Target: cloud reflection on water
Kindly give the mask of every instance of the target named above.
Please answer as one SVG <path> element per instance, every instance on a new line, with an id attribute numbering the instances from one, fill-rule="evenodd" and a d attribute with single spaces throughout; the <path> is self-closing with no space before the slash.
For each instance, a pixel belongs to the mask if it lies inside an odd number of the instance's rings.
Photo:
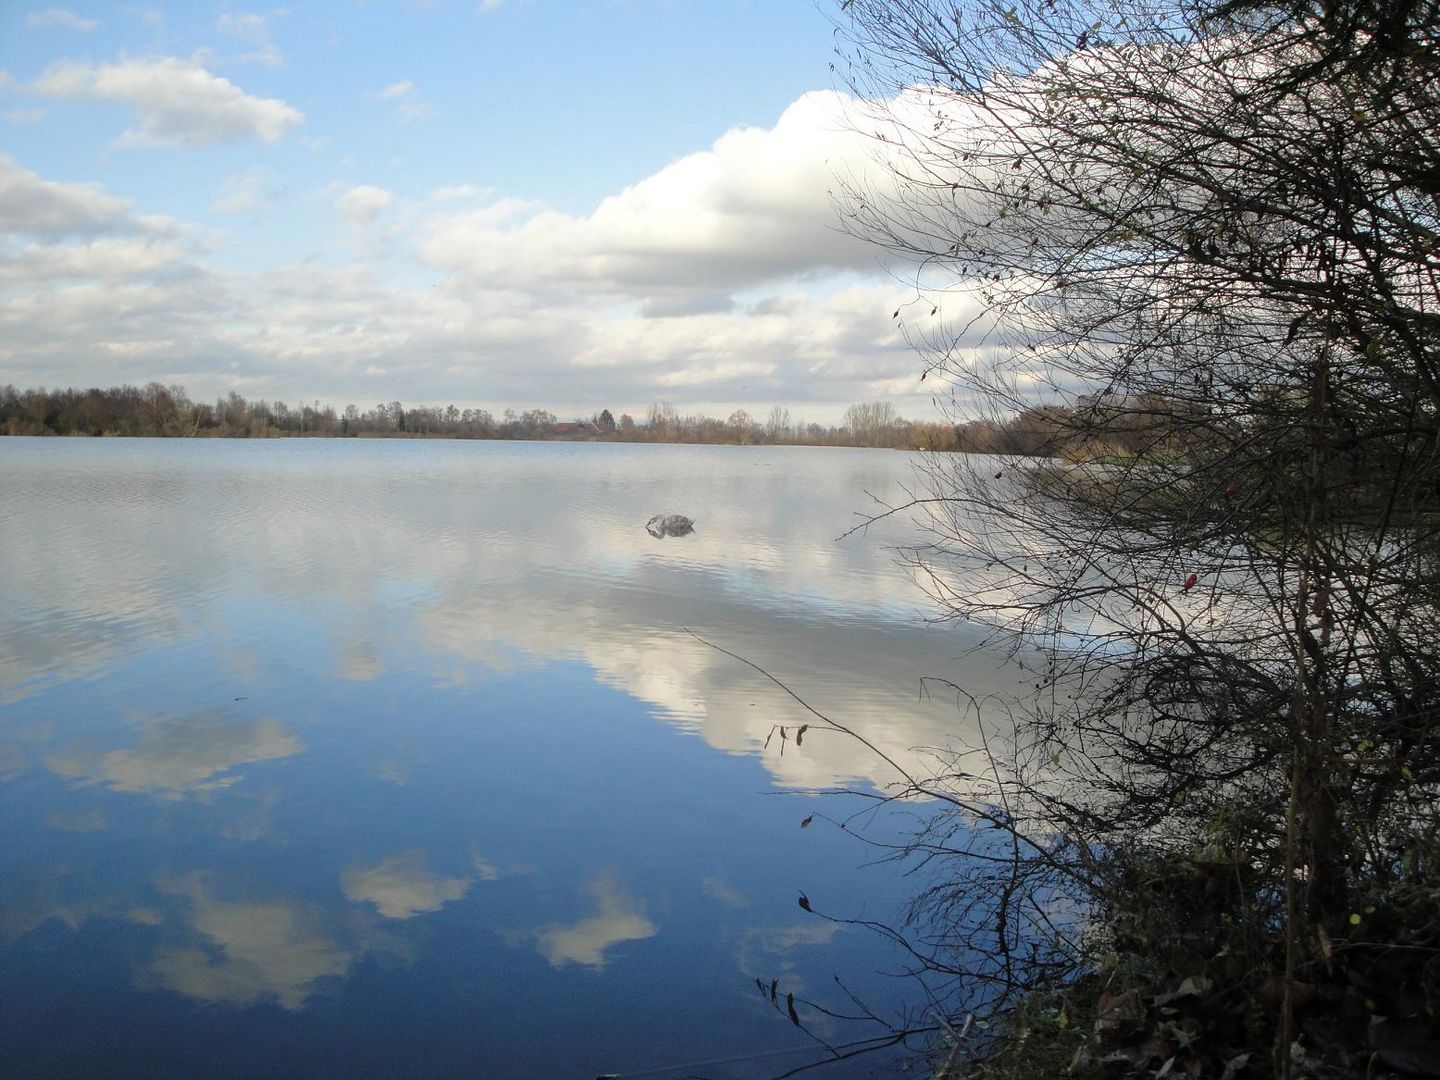
<path id="1" fill-rule="evenodd" d="M 923 599 L 896 569 L 880 534 L 833 542 L 871 489 L 882 492 L 908 473 L 903 456 L 720 448 L 310 444 L 196 447 L 174 442 L 83 453 L 72 443 L 40 456 L 14 512 L 28 527 L 0 551 L 0 599 L 18 618 L 0 626 L 0 692 L 19 704 L 0 720 L 0 760 L 20 869 L 37 888 L 0 893 L 0 931 L 17 939 L 58 918 L 77 953 L 110 936 L 143 988 L 170 990 L 197 1002 L 302 1010 L 338 979 L 374 1013 L 306 1029 L 306 1038 L 370 1045 L 412 1030 L 405 1008 L 434 1007 L 455 1040 L 478 1039 L 462 1022 L 476 1000 L 504 1002 L 502 1042 L 529 1045 L 524 1017 L 545 994 L 584 995 L 583 1019 L 608 1035 L 634 1023 L 634 989 L 662 973 L 698 1001 L 698 1029 L 728 1040 L 753 1019 L 723 981 L 735 965 L 798 985 L 828 959 L 835 926 L 794 925 L 793 877 L 818 896 L 818 879 L 850 869 L 832 830 L 795 828 L 819 803 L 753 799 L 768 783 L 792 789 L 889 783 L 895 776 L 867 747 L 822 725 L 755 671 L 684 633 L 685 626 L 766 666 L 809 700 L 919 770 L 931 759 L 910 749 L 964 734 L 953 705 L 916 694 L 922 675 L 957 675 L 977 694 L 1004 683 L 993 663 L 955 660 L 974 640 L 917 623 Z M 644 533 L 644 520 L 664 507 L 694 513 L 699 532 L 660 543 Z M 582 867 L 617 866 L 580 894 L 556 887 Z M 64 571 L 45 561 L 43 537 L 64 529 Z M 505 973 L 530 969 L 523 1008 Z M 40 868 L 63 857 L 75 868 L 51 882 Z M 792 737 L 763 744 L 777 723 Z M 723 974 L 695 984 L 694 967 Z"/>
<path id="2" fill-rule="evenodd" d="M 413 850 L 391 855 L 374 866 L 349 868 L 342 873 L 341 882 L 345 897 L 355 903 L 370 902 L 386 918 L 404 920 L 420 914 L 439 910 L 444 904 L 462 898 L 473 883 L 469 878 L 445 878 L 430 872 L 423 851 Z"/>
<path id="3" fill-rule="evenodd" d="M 44 520 L 60 508 L 81 527 L 66 528 L 65 566 L 79 577 L 56 592 L 40 543 L 21 541 L 0 552 L 0 573 L 27 629 L 23 639 L 0 631 L 0 693 L 22 694 L 49 679 L 90 676 L 117 658 L 177 638 L 180 625 L 214 634 L 247 688 L 284 678 L 257 627 L 233 620 L 264 596 L 266 611 L 282 621 L 302 612 L 329 662 L 312 676 L 372 682 L 388 673 L 427 672 L 435 686 L 457 686 L 552 660 L 582 659 L 607 683 L 653 705 L 662 716 L 729 753 L 757 753 L 774 725 L 806 722 L 797 705 L 749 670 L 681 633 L 686 626 L 766 667 L 815 704 L 920 772 L 933 766 L 909 748 L 947 744 L 974 721 L 919 694 L 922 676 L 953 677 L 978 697 L 1016 684 L 993 655 L 957 660 L 979 637 L 955 628 L 927 629 L 916 618 L 928 602 L 900 570 L 887 543 L 916 539 L 903 519 L 893 518 L 841 543 L 833 540 L 878 498 L 898 498 L 912 476 L 906 455 L 828 450 L 477 444 L 344 444 L 145 450 L 164 462 L 165 515 L 148 506 L 154 479 L 119 453 L 71 473 L 57 466 L 15 483 L 35 537 L 52 535 Z M 254 733 L 281 741 L 209 764 L 177 723 L 135 751 L 71 752 L 53 759 L 65 774 L 122 789 L 173 793 L 226 782 L 223 773 L 259 754 L 295 753 L 276 731 Z M 803 749 L 764 757 L 777 783 L 798 788 L 896 778 L 863 744 L 816 731 Z M 661 505 L 696 517 L 696 534 L 659 543 L 642 526 Z M 316 505 L 334 506 L 339 528 L 312 528 Z M 172 455 L 195 453 L 194 467 L 176 467 Z M 264 503 L 267 513 L 236 518 L 242 508 Z"/>
<path id="4" fill-rule="evenodd" d="M 216 899 L 200 875 L 193 875 L 161 885 L 163 890 L 190 901 L 182 920 L 199 942 L 194 945 L 166 945 L 136 979 L 143 988 L 162 987 L 205 1002 L 247 1005 L 271 998 L 288 1011 L 302 1010 L 322 979 L 346 975 L 356 954 L 335 942 L 323 930 L 320 918 L 300 905 L 283 899 L 228 901 Z"/>
<path id="5" fill-rule="evenodd" d="M 975 640 L 918 625 L 820 617 L 800 606 L 758 614 L 751 598 L 731 592 L 703 569 L 643 566 L 626 582 L 601 582 L 594 601 L 581 601 L 569 580 L 537 573 L 512 587 L 468 588 L 457 583 L 444 602 L 417 614 L 427 647 L 436 655 L 462 657 L 482 665 L 500 644 L 520 648 L 540 662 L 581 658 L 602 681 L 654 706 L 665 719 L 704 738 L 713 747 L 733 754 L 760 754 L 777 785 L 824 789 L 865 780 L 880 788 L 898 781 L 899 774 L 862 742 L 826 726 L 766 677 L 704 642 L 740 653 L 768 670 L 813 706 L 886 751 L 912 775 L 926 776 L 940 764 L 930 750 L 973 734 L 974 715 L 957 709 L 953 697 L 921 693 L 925 677 L 956 675 L 954 653 Z M 978 697 L 1011 689 L 1018 677 L 989 655 L 960 675 L 968 691 Z M 776 726 L 795 727 L 810 724 L 802 745 L 770 737 Z M 684 632 L 689 626 L 706 641 Z"/>
<path id="6" fill-rule="evenodd" d="M 596 913 L 574 923 L 546 927 L 536 934 L 539 951 L 553 967 L 559 968 L 572 963 L 600 970 L 606 965 L 606 951 L 623 942 L 646 939 L 658 933 L 659 927 L 644 916 L 637 903 L 622 887 L 614 875 L 606 873 L 597 877 L 586 890 L 596 904 Z"/>
<path id="7" fill-rule="evenodd" d="M 45 759 L 46 766 L 56 775 L 83 784 L 103 784 L 112 790 L 130 793 L 150 793 L 169 800 L 216 790 L 235 784 L 241 777 L 232 771 L 240 766 L 290 757 L 304 751 L 304 742 L 274 719 L 237 720 L 215 710 L 184 717 L 144 717 L 131 721 L 144 733 L 138 746 L 107 751 L 89 750 L 78 744 Z"/>
<path id="8" fill-rule="evenodd" d="M 743 893 L 729 882 L 718 876 L 706 876 L 701 883 L 701 889 L 704 894 L 730 907 L 738 909 L 748 906 L 749 901 Z"/>

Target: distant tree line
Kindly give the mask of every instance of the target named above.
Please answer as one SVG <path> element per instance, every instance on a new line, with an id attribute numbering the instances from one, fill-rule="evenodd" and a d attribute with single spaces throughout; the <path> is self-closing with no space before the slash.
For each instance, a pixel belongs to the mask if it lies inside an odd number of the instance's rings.
<path id="1" fill-rule="evenodd" d="M 328 405 L 247 399 L 233 391 L 211 402 L 192 400 L 181 386 L 152 382 L 142 386 L 55 390 L 0 387 L 0 435 L 179 437 L 377 437 L 487 439 L 570 439 L 669 443 L 826 445 L 1066 457 L 1131 456 L 1160 448 L 1175 449 L 1173 410 L 1163 401 L 1108 402 L 1082 397 L 1075 407 L 1047 405 L 1023 409 L 1008 418 L 953 423 L 904 419 L 889 402 L 858 403 L 849 407 L 838 426 L 795 421 L 786 407 L 776 406 L 761 420 L 740 409 L 724 419 L 695 414 L 681 415 L 670 403 L 655 403 L 641 422 L 625 412 L 616 419 L 607 408 L 588 419 L 563 422 L 546 409 L 506 410 L 497 418 L 489 410 L 379 403 L 364 411 L 352 404 L 339 411 Z M 1076 409 L 1087 410 L 1101 422 L 1075 423 Z"/>

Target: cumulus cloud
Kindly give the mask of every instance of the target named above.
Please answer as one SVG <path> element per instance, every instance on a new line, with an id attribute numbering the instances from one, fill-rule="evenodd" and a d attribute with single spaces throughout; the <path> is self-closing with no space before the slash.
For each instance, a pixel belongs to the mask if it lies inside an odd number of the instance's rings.
<path id="1" fill-rule="evenodd" d="M 805 95 L 786 110 L 773 129 L 743 128 L 726 133 L 709 150 L 684 157 L 601 204 L 585 218 L 540 209 L 517 222 L 498 222 L 484 210 L 432 218 L 422 257 L 437 268 L 457 271 L 482 284 L 546 283 L 644 299 L 686 289 L 715 294 L 789 277 L 877 267 L 874 251 L 839 230 L 830 196 L 834 162 L 849 162 L 862 169 L 869 160 L 865 139 L 844 125 L 845 96 L 823 91 Z"/>
<path id="2" fill-rule="evenodd" d="M 100 185 L 92 183 L 64 183 L 46 180 L 19 165 L 11 158 L 0 153 L 0 231 L 45 236 L 61 236 L 99 232 L 115 227 L 125 218 L 130 208 L 128 201 L 105 193 Z"/>
<path id="3" fill-rule="evenodd" d="M 236 322 L 250 314 L 239 308 L 223 282 L 187 265 L 184 273 L 166 272 L 160 280 L 148 281 L 141 275 L 127 280 L 33 281 L 29 290 L 5 290 L 0 297 L 0 379 L 28 384 L 36 382 L 77 386 L 110 385 L 156 375 L 195 386 L 192 374 L 200 373 L 222 380 L 236 372 L 234 357 L 215 357 L 232 347 L 235 338 L 251 332 L 248 326 Z"/>
<path id="4" fill-rule="evenodd" d="M 98 66 L 66 60 L 51 65 L 32 85 L 34 92 L 61 99 L 121 102 L 135 108 L 140 126 L 122 134 L 115 145 L 123 147 L 147 147 L 173 145 L 196 147 L 249 138 L 275 143 L 304 121 L 302 113 L 281 100 L 250 95 L 225 78 L 208 71 L 197 59 L 169 57 L 152 60 L 128 59 Z"/>
<path id="5" fill-rule="evenodd" d="M 65 9 L 51 8 L 29 13 L 26 18 L 26 25 L 33 28 L 61 28 L 87 32 L 93 32 L 100 25 L 96 20 L 79 16 Z"/>
<path id="6" fill-rule="evenodd" d="M 934 407 L 902 328 L 924 334 L 978 315 L 973 297 L 907 306 L 899 321 L 890 317 L 917 294 L 879 276 L 873 250 L 838 231 L 829 193 L 838 174 L 865 179 L 882 192 L 873 141 L 846 128 L 847 97 L 826 92 L 802 97 L 770 128 L 740 128 L 598 204 L 589 214 L 565 214 L 530 199 L 496 193 L 462 177 L 413 203 L 371 184 L 333 184 L 322 196 L 359 239 L 349 265 L 267 265 L 255 271 L 210 270 L 201 256 L 166 263 L 175 251 L 155 244 L 38 253 L 13 244 L 6 265 L 49 268 L 27 291 L 0 298 L 0 380 L 22 384 L 177 379 L 201 397 L 240 384 L 263 395 L 361 402 L 379 398 L 577 412 L 641 410 L 656 399 L 722 416 L 739 406 L 758 412 L 782 401 L 804 419 L 835 420 L 848 403 L 884 397 L 909 416 L 927 415 Z M 0 157 L 0 229 L 26 229 L 36 241 L 89 240 L 97 234 L 151 235 L 127 203 L 92 185 L 48 182 Z M 249 213 L 266 192 L 257 172 L 234 177 L 213 203 L 219 213 Z M 401 80 L 372 91 L 375 100 L 402 101 L 415 93 L 413 82 Z M 113 288 L 101 290 L 73 280 L 87 258 Z M 126 283 L 115 276 L 127 249 L 145 282 Z M 980 321 L 960 345 L 979 347 L 986 328 Z M 407 254 L 432 273 L 418 283 Z"/>
<path id="7" fill-rule="evenodd" d="M 184 250 L 172 241 L 160 239 L 110 237 L 69 244 L 30 244 L 13 253 L 0 249 L 0 279 L 24 281 L 33 285 L 43 281 L 66 278 L 95 278 L 113 281 L 152 274 L 161 269 L 177 265 L 185 256 Z"/>
<path id="8" fill-rule="evenodd" d="M 394 198 L 392 193 L 384 189 L 369 185 L 352 185 L 344 189 L 334 202 L 335 209 L 356 229 L 364 229 L 373 224 L 382 212 L 390 206 Z"/>
<path id="9" fill-rule="evenodd" d="M 162 312 L 167 306 L 193 307 L 206 289 L 183 241 L 186 231 L 168 218 L 133 213 L 131 204 L 104 191 L 98 184 L 47 181 L 0 154 L 0 282 L 5 285 L 0 310 L 0 378 L 18 376 L 15 365 L 22 361 L 46 372 L 38 381 L 50 381 L 49 361 L 56 356 L 73 356 L 78 369 L 109 359 L 123 360 L 150 352 L 157 341 L 173 341 L 177 326 L 191 322 L 178 311 Z M 131 378 L 129 370 L 120 373 L 120 382 Z M 94 370 L 83 373 L 85 378 L 95 379 Z M 9 660 L 0 655 L 0 670 Z"/>
<path id="10" fill-rule="evenodd" d="M 242 373 L 272 394 L 343 401 L 403 395 L 406 402 L 448 400 L 581 411 L 642 409 L 657 397 L 725 415 L 737 405 L 789 403 L 803 416 L 826 417 L 805 405 L 867 400 L 877 380 L 906 380 L 918 388 L 918 364 L 889 318 L 899 298 L 889 285 L 856 285 L 819 298 L 795 287 L 772 295 L 769 305 L 657 319 L 556 293 L 469 289 L 461 281 L 420 288 L 390 285 L 372 265 L 325 267 L 309 264 L 269 267 L 262 273 L 208 273 L 186 262 L 187 279 L 108 287 L 34 283 L 36 292 L 0 298 L 0 379 L 19 383 L 142 379 L 159 370 L 202 396 L 223 390 L 231 374 Z M 924 407 L 900 399 L 902 411 Z"/>

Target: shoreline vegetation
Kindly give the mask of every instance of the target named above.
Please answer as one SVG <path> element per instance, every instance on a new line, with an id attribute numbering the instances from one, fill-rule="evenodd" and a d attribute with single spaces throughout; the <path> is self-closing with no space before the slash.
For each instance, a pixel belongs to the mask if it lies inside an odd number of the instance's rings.
<path id="1" fill-rule="evenodd" d="M 947 621 L 989 627 L 1022 676 L 1013 691 L 934 679 L 974 721 L 915 786 L 954 808 L 919 827 L 901 853 L 924 886 L 904 923 L 914 968 L 937 989 L 928 1008 L 882 1036 L 929 1041 L 932 1080 L 1326 1080 L 1440 1076 L 1440 228 L 1440 2 L 1201 0 L 1195 3 L 844 0 L 837 4 L 837 72 L 857 102 L 854 130 L 874 138 L 878 173 L 836 179 L 838 220 L 904 270 L 923 308 L 905 329 L 935 381 L 987 415 L 1016 415 L 1041 398 L 1071 405 L 1054 445 L 1086 465 L 1006 470 L 1004 462 L 924 460 L 930 471 L 906 506 L 928 536 L 903 557 Z M 1106 447 L 1134 424 L 1144 449 L 1121 458 Z M 971 346 L 983 319 L 984 341 L 1005 346 L 982 361 Z M 942 306 L 984 315 L 937 321 Z M 831 1014 L 852 1011 L 837 992 Z"/>
<path id="2" fill-rule="evenodd" d="M 841 446 L 1023 456 L 1061 456 L 1068 460 L 1121 459 L 1156 451 L 1165 441 L 1152 422 L 1164 409 L 1140 402 L 1100 441 L 1091 430 L 1082 441 L 1070 439 L 1073 409 L 1058 404 L 1021 409 L 1006 418 L 942 422 L 905 419 L 886 401 L 850 405 L 839 425 L 795 421 L 784 406 L 776 406 L 761 420 L 739 409 L 726 418 L 680 414 L 670 403 L 654 403 L 642 419 L 601 409 L 590 417 L 562 421 L 546 409 L 504 410 L 498 418 L 488 410 L 382 403 L 363 411 L 353 404 L 338 411 L 331 405 L 248 399 L 232 391 L 212 402 L 192 400 L 182 386 L 151 383 L 144 386 L 54 390 L 0 386 L 0 436 L 27 436 L 259 438 L 425 438 L 635 442 L 640 443 Z"/>

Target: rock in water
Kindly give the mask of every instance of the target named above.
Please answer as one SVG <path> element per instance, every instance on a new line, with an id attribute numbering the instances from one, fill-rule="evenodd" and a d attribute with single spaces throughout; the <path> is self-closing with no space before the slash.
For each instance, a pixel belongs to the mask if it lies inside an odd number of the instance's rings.
<path id="1" fill-rule="evenodd" d="M 694 531 L 694 523 L 692 519 L 679 514 L 662 514 L 653 516 L 646 524 L 646 529 L 655 538 L 676 537 L 687 535 Z"/>

